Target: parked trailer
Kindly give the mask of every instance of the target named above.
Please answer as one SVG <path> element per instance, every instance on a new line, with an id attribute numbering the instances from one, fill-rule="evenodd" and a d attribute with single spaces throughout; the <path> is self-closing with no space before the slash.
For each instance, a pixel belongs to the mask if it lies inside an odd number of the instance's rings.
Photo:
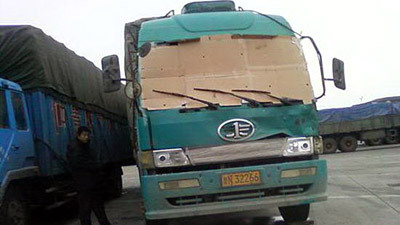
<path id="1" fill-rule="evenodd" d="M 126 117 L 125 96 L 120 92 L 109 94 L 104 94 L 102 86 L 101 71 L 89 61 L 75 53 L 45 34 L 41 30 L 31 26 L 0 26 L 0 180 L 1 184 L 0 193 L 0 224 L 9 225 L 24 225 L 28 223 L 30 209 L 34 207 L 47 208 L 56 207 L 68 202 L 76 195 L 65 157 L 68 142 L 74 138 L 77 127 L 85 125 L 92 129 L 92 146 L 96 151 L 96 156 L 104 167 L 104 174 L 107 178 L 107 191 L 114 196 L 120 194 L 122 189 L 121 166 L 134 163 L 129 144 L 129 130 Z"/>
<path id="2" fill-rule="evenodd" d="M 324 153 L 334 153 L 338 149 L 343 152 L 348 152 L 355 151 L 358 145 L 357 141 L 363 141 L 368 145 L 394 144 L 399 142 L 400 122 L 400 102 L 396 101 L 382 101 L 379 100 L 357 105 L 351 107 L 320 110 L 318 113 L 319 117 L 319 130 L 320 134 L 323 138 L 324 146 Z"/>

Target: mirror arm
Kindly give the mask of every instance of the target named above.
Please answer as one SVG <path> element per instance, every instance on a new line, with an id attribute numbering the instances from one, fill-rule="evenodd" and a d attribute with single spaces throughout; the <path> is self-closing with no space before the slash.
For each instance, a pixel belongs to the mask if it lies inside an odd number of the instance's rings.
<path id="1" fill-rule="evenodd" d="M 172 16 L 175 15 L 175 10 L 171 10 L 163 17 L 165 18 L 170 17 L 172 14 Z"/>
<path id="2" fill-rule="evenodd" d="M 120 78 L 121 79 L 117 79 L 113 80 L 113 82 L 120 81 L 134 82 L 133 81 L 132 79 Z"/>
<path id="3" fill-rule="evenodd" d="M 315 99 L 319 99 L 321 98 L 325 95 L 326 91 L 325 80 L 327 80 L 324 76 L 323 64 L 322 55 L 319 50 L 315 42 L 312 37 L 308 36 L 301 36 L 300 39 L 309 39 L 311 42 L 316 52 L 317 52 L 319 64 L 320 65 L 320 69 L 322 84 L 323 90 L 322 94 L 318 97 Z"/>
<path id="4" fill-rule="evenodd" d="M 336 81 L 341 81 L 333 78 L 324 78 L 325 81 L 331 81 L 335 82 Z"/>

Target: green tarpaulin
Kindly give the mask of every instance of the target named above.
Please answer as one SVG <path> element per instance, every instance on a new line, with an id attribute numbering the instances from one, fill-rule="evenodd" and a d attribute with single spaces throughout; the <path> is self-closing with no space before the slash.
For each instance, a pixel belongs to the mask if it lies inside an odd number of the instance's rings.
<path id="1" fill-rule="evenodd" d="M 41 30 L 31 26 L 24 25 L 22 26 L 0 26 L 0 77 L 6 79 L 13 81 L 21 85 L 24 90 L 29 91 L 38 89 L 42 89 L 61 96 L 65 96 L 69 99 L 80 103 L 85 107 L 95 110 L 103 110 L 116 115 L 126 117 L 126 104 L 125 97 L 122 90 L 115 93 L 104 93 L 102 85 L 102 73 L 94 64 L 83 57 L 79 56 L 46 34 Z"/>

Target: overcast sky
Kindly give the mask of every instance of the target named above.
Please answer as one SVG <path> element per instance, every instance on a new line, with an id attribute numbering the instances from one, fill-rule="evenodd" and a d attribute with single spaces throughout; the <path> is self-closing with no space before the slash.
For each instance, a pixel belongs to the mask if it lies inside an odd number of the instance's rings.
<path id="1" fill-rule="evenodd" d="M 334 88 L 333 83 L 327 83 L 327 95 L 318 101 L 318 108 L 344 107 L 386 96 L 400 96 L 400 45 L 398 40 L 400 36 L 399 26 L 400 16 L 400 7 L 396 0 L 368 0 L 360 1 L 338 0 L 333 1 L 309 0 L 236 0 L 236 5 L 248 9 L 256 10 L 268 14 L 280 15 L 286 18 L 294 29 L 304 35 L 312 36 L 316 41 L 323 56 L 326 77 L 331 77 L 331 61 L 333 57 L 341 58 L 345 63 L 347 90 L 343 91 Z M 123 36 L 124 24 L 143 17 L 147 17 L 165 15 L 170 9 L 179 14 L 182 6 L 191 1 L 185 0 L 106 0 L 9 0 L 0 0 L 0 24 L 29 24 L 39 28 L 80 55 L 85 57 L 100 67 L 101 57 L 115 53 L 123 60 Z M 321 81 L 315 53 L 307 42 L 304 45 L 316 97 L 321 94 Z"/>

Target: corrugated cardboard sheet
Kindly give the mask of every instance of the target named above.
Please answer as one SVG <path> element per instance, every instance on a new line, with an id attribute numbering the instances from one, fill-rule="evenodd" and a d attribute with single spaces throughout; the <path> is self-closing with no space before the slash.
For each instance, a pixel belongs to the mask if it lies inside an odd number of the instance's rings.
<path id="1" fill-rule="evenodd" d="M 205 36 L 199 39 L 154 46 L 149 55 L 141 59 L 139 66 L 143 89 L 142 100 L 143 107 L 152 110 L 175 108 L 190 108 L 206 106 L 204 104 L 185 98 L 177 97 L 153 92 L 153 90 L 159 90 L 179 93 L 189 95 L 224 106 L 235 106 L 244 103 L 241 99 L 225 94 L 197 91 L 193 88 L 204 88 L 228 91 L 235 89 L 244 89 L 270 91 L 274 96 L 286 97 L 303 100 L 307 104 L 312 102 L 313 94 L 306 63 L 299 43 L 296 38 L 287 36 L 249 36 L 219 35 L 217 36 Z M 262 102 L 280 102 L 263 94 L 247 93 L 235 93 Z"/>

